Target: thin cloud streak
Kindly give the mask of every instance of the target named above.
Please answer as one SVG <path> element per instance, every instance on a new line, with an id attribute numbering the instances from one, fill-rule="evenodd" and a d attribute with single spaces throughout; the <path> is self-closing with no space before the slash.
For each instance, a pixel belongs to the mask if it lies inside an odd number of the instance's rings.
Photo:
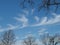
<path id="1" fill-rule="evenodd" d="M 48 33 L 46 30 L 48 29 L 43 28 L 38 31 L 39 35 L 43 35 Z"/>
<path id="2" fill-rule="evenodd" d="M 16 17 L 14 18 L 18 21 L 16 22 L 22 22 L 22 27 L 20 28 L 25 27 L 28 25 L 28 18 L 23 15 L 21 18 Z"/>
<path id="3" fill-rule="evenodd" d="M 21 22 L 23 23 L 21 24 L 16 24 L 18 25 L 14 24 L 16 25 L 10 24 L 6 25 L 9 27 L 4 28 L 0 27 L 0 32 L 2 32 L 6 30 L 12 30 L 21 29 L 26 27 L 30 27 L 39 26 L 49 25 L 57 23 L 60 23 L 60 15 L 58 15 L 54 13 L 52 15 L 55 17 L 48 20 L 48 17 L 43 17 L 40 22 L 39 19 L 40 21 L 39 17 L 37 16 L 35 16 L 35 19 L 38 23 L 30 25 L 29 23 L 29 19 L 24 15 L 23 15 L 20 17 L 14 17 L 14 19 L 18 22 L 16 23 Z"/>
<path id="4" fill-rule="evenodd" d="M 39 22 L 39 20 L 40 20 L 38 16 L 36 16 L 34 17 L 37 22 Z"/>
<path id="5" fill-rule="evenodd" d="M 41 21 L 42 22 L 37 23 L 31 26 L 36 26 L 47 25 L 58 23 L 60 23 L 60 15 L 54 14 L 54 18 L 52 18 L 48 20 L 48 17 L 43 17 Z"/>

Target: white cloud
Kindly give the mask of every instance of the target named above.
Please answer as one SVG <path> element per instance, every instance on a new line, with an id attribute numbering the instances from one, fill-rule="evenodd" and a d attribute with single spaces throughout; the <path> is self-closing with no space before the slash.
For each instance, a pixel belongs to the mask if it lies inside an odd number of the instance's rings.
<path id="1" fill-rule="evenodd" d="M 45 31 L 48 29 L 43 28 L 38 31 L 39 35 L 47 34 L 49 32 Z"/>
<path id="2" fill-rule="evenodd" d="M 6 24 L 8 25 L 4 28 L 1 27 L 0 29 L 0 33 L 1 32 L 9 30 L 15 30 L 19 28 L 19 25 L 18 25 Z"/>
<path id="3" fill-rule="evenodd" d="M 43 29 L 40 29 L 39 33 L 40 31 L 40 33 L 46 31 L 46 29 L 45 28 L 41 28 Z"/>
<path id="4" fill-rule="evenodd" d="M 40 23 L 40 25 L 44 25 L 47 21 L 47 17 L 43 17 Z"/>
<path id="5" fill-rule="evenodd" d="M 37 23 L 31 26 L 38 26 L 45 25 L 47 21 L 47 17 L 43 17 L 41 21 L 42 22 Z"/>
<path id="6" fill-rule="evenodd" d="M 54 24 L 60 22 L 60 15 L 58 15 L 54 13 L 53 14 L 54 18 L 48 19 L 48 17 L 43 17 L 40 22 L 39 19 L 40 21 L 39 17 L 37 16 L 34 17 L 35 19 L 38 23 L 30 25 L 28 24 L 29 22 L 28 23 L 29 19 L 24 15 L 23 15 L 20 17 L 16 17 L 14 18 L 18 21 L 16 22 L 22 22 L 22 26 L 18 27 L 21 28 L 23 28 L 29 26 L 36 26 L 47 25 Z M 47 32 L 46 31 L 46 33 L 47 33 Z"/>
<path id="7" fill-rule="evenodd" d="M 20 17 L 14 17 L 15 20 L 17 20 L 17 23 L 20 22 L 22 22 L 22 26 L 21 27 L 21 23 L 16 25 L 16 24 L 14 25 L 10 24 L 6 25 L 9 27 L 4 28 L 0 27 L 0 32 L 2 32 L 6 30 L 12 30 L 19 29 L 30 26 L 32 27 L 35 26 L 48 25 L 58 23 L 60 23 L 60 15 L 58 15 L 54 13 L 53 14 L 54 18 L 48 19 L 48 17 L 43 17 L 40 22 L 39 19 L 40 21 L 39 17 L 37 16 L 34 17 L 35 19 L 38 23 L 30 25 L 28 24 L 29 22 L 28 23 L 29 19 L 24 15 L 23 15 Z M 47 33 L 47 32 L 46 31 L 46 33 Z"/>
<path id="8" fill-rule="evenodd" d="M 36 16 L 34 17 L 37 22 L 39 22 L 39 20 L 40 20 L 38 16 Z"/>
<path id="9" fill-rule="evenodd" d="M 55 17 L 48 20 L 48 17 L 43 17 L 41 21 L 40 22 L 33 25 L 31 26 L 36 26 L 47 25 L 51 24 L 60 23 L 60 15 L 58 15 L 54 13 L 53 16 Z"/>
<path id="10" fill-rule="evenodd" d="M 30 33 L 29 33 L 23 38 L 33 37 L 34 35 Z"/>
<path id="11" fill-rule="evenodd" d="M 54 24 L 60 22 L 60 15 L 56 15 L 55 18 L 53 18 L 48 21 L 47 20 L 47 24 Z"/>
<path id="12" fill-rule="evenodd" d="M 52 13 L 53 17 L 54 16 L 58 15 L 56 13 Z"/>
<path id="13" fill-rule="evenodd" d="M 13 18 L 17 20 L 17 23 L 20 22 L 22 23 L 22 27 L 21 24 L 16 24 L 18 25 L 14 24 L 15 25 L 11 24 L 6 24 L 8 25 L 4 28 L 0 27 L 0 32 L 2 32 L 8 30 L 14 30 L 23 28 L 28 26 L 28 18 L 26 18 L 23 14 L 20 19 L 20 17 L 15 17 Z"/>
<path id="14" fill-rule="evenodd" d="M 13 30 L 18 28 L 20 26 L 18 25 L 7 24 L 8 28 L 7 26 L 7 30 Z"/>
<path id="15" fill-rule="evenodd" d="M 22 18 L 15 17 L 15 18 L 18 22 L 22 22 L 22 26 L 20 28 L 26 27 L 28 24 L 28 17 L 27 19 L 24 15 L 22 16 L 20 17 Z"/>

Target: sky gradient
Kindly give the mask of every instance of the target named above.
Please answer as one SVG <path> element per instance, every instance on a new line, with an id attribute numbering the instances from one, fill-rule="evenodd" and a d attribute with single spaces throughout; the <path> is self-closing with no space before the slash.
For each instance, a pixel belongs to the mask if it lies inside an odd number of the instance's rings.
<path id="1" fill-rule="evenodd" d="M 5 31 L 10 30 L 14 30 L 15 34 L 16 34 L 16 38 L 20 41 L 20 40 L 25 38 L 28 34 L 32 34 L 37 38 L 42 35 L 48 33 L 52 35 L 54 35 L 56 33 L 60 33 L 60 16 L 59 11 L 56 13 L 52 12 L 52 11 L 47 15 L 44 14 L 44 10 L 43 12 L 40 13 L 42 14 L 38 14 L 37 10 L 33 9 L 29 10 L 25 10 L 21 9 L 19 5 L 19 1 L 22 1 L 20 0 L 0 0 L 0 34 L 4 32 Z"/>

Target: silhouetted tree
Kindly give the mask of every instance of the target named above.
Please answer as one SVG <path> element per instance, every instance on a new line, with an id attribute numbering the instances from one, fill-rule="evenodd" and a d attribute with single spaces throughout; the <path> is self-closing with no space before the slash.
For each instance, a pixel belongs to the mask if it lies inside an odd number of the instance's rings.
<path id="1" fill-rule="evenodd" d="M 55 45 L 59 44 L 60 42 L 60 34 L 56 34 L 55 37 L 56 37 L 55 40 Z"/>
<path id="2" fill-rule="evenodd" d="M 31 36 L 28 36 L 27 38 L 23 40 L 23 44 L 28 45 L 38 45 L 35 43 L 35 39 Z"/>
<path id="3" fill-rule="evenodd" d="M 42 41 L 43 44 L 46 45 L 58 45 L 56 44 L 60 43 L 60 35 L 58 34 L 56 34 L 52 36 L 48 36 L 48 37 L 44 35 Z"/>
<path id="4" fill-rule="evenodd" d="M 48 33 L 46 34 L 44 34 L 41 39 L 41 40 L 44 45 L 51 45 L 49 43 L 49 39 L 50 37 Z"/>
<path id="5" fill-rule="evenodd" d="M 5 33 L 3 33 L 1 41 L 2 43 L 2 45 L 13 45 L 15 42 L 15 35 L 12 30 L 10 30 L 6 31 Z"/>

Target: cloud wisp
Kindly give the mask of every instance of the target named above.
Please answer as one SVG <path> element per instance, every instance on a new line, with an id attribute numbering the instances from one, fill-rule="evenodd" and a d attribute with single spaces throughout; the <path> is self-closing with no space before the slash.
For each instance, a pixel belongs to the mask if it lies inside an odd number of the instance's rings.
<path id="1" fill-rule="evenodd" d="M 29 19 L 24 15 L 23 15 L 20 17 L 14 17 L 14 18 L 18 24 L 19 21 L 20 24 L 15 25 L 17 24 L 13 25 L 14 24 L 7 24 L 8 27 L 4 28 L 0 27 L 0 32 L 7 30 L 12 30 L 21 29 L 25 27 L 30 27 L 41 26 L 54 24 L 60 23 L 60 15 L 58 15 L 54 13 L 52 14 L 54 17 L 55 18 L 48 19 L 48 17 L 44 17 L 41 19 L 37 16 L 34 17 L 34 19 L 35 19 L 37 23 L 33 24 L 29 24 Z M 21 22 L 22 23 L 20 23 L 20 22 Z"/>
<path id="2" fill-rule="evenodd" d="M 46 30 L 48 29 L 43 28 L 38 31 L 39 35 L 43 35 L 48 33 Z"/>
<path id="3" fill-rule="evenodd" d="M 28 20 L 26 16 L 25 18 L 24 14 L 21 18 L 16 17 L 14 18 L 18 21 L 16 22 L 22 22 L 22 26 L 19 28 L 22 28 L 28 26 Z"/>
<path id="4" fill-rule="evenodd" d="M 37 22 L 39 22 L 39 20 L 40 20 L 38 16 L 36 16 L 34 17 Z"/>
<path id="5" fill-rule="evenodd" d="M 48 17 L 43 17 L 41 21 L 40 22 L 33 25 L 31 26 L 36 26 L 47 25 L 58 23 L 60 22 L 60 15 L 58 15 L 54 13 L 53 16 L 55 17 L 48 20 Z"/>
<path id="6" fill-rule="evenodd" d="M 54 17 L 55 18 L 48 19 L 48 17 L 44 17 L 41 19 L 37 16 L 34 17 L 34 19 L 35 19 L 37 23 L 31 25 L 27 24 L 29 23 L 29 19 L 24 15 L 23 14 L 21 18 L 15 17 L 15 18 L 18 22 L 22 22 L 22 27 L 21 25 L 22 29 L 24 27 L 32 26 L 31 27 L 37 26 L 48 25 L 49 25 L 53 24 L 58 23 L 60 22 L 60 15 L 58 15 L 54 13 L 52 14 Z M 41 20 L 41 21 L 40 22 L 40 20 Z"/>
<path id="7" fill-rule="evenodd" d="M 6 31 L 9 30 L 13 30 L 18 29 L 19 25 L 17 25 L 7 24 L 7 27 L 3 28 L 3 27 L 0 28 L 0 32 Z"/>

